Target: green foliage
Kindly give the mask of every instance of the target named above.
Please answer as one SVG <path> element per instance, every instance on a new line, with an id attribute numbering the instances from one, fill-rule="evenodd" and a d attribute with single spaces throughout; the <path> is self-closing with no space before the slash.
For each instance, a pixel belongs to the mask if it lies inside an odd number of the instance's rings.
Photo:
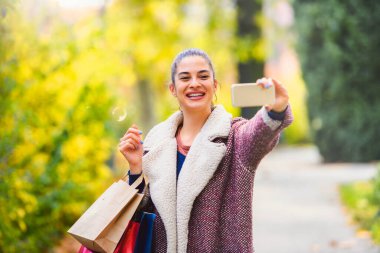
<path id="1" fill-rule="evenodd" d="M 373 182 L 374 190 L 370 199 L 370 200 L 373 204 L 375 206 L 378 208 L 375 219 L 371 227 L 371 232 L 373 237 L 376 242 L 376 243 L 380 244 L 380 167 L 377 174 L 377 175 L 373 180 Z"/>
<path id="2" fill-rule="evenodd" d="M 212 11 L 219 14 L 220 20 L 213 15 L 203 22 L 194 22 L 191 10 L 193 3 L 185 1 L 116 1 L 102 12 L 98 12 L 84 20 L 73 25 L 63 24 L 59 17 L 49 18 L 47 24 L 43 15 L 32 21 L 17 13 L 18 6 L 12 7 L 13 11 L 0 18 L 0 126 L 0 252 L 45 252 L 59 241 L 70 226 L 113 179 L 112 169 L 125 168 L 126 162 L 115 157 L 117 141 L 132 122 L 137 122 L 145 132 L 149 129 L 149 125 L 165 118 L 176 109 L 176 102 L 167 91 L 171 62 L 176 53 L 187 47 L 199 47 L 212 52 L 211 56 L 216 64 L 218 79 L 227 81 L 233 79 L 232 53 L 230 49 L 232 44 L 233 15 L 221 15 L 232 12 L 231 8 L 224 8 L 221 3 L 212 1 L 202 4 L 205 11 L 209 5 Z M 219 103 L 230 104 L 229 90 L 229 86 L 222 86 Z M 127 112 L 127 118 L 118 123 L 118 116 L 111 113 L 118 110 Z M 138 117 L 150 113 L 147 121 Z M 8 6 L 12 1 L 0 1 Z"/>
<path id="3" fill-rule="evenodd" d="M 299 38 L 299 50 L 302 62 L 303 73 L 308 89 L 308 102 L 309 117 L 313 133 L 314 140 L 326 162 L 345 161 L 367 161 L 380 159 L 380 132 L 378 131 L 380 123 L 380 101 L 378 97 L 380 90 L 377 74 L 380 64 L 380 34 L 376 25 L 380 22 L 380 16 L 375 14 L 380 12 L 380 1 L 371 0 L 364 3 L 356 0 L 330 0 L 320 1 L 294 0 Z"/>
<path id="4" fill-rule="evenodd" d="M 380 244 L 380 186 L 380 168 L 377 174 L 374 179 L 368 182 L 358 182 L 350 184 L 343 185 L 340 187 L 340 191 L 341 197 L 344 203 L 352 215 L 354 220 L 359 223 L 361 228 L 370 231 L 373 239 L 377 244 Z"/>
<path id="5" fill-rule="evenodd" d="M 379 212 L 380 210 L 380 165 L 378 171 L 378 172 L 376 177 L 372 181 L 374 189 L 373 190 L 370 201 L 376 206 L 379 207 Z M 380 213 L 377 214 L 380 215 Z"/>
<path id="6" fill-rule="evenodd" d="M 33 27 L 26 25 L 18 14 L 8 14 L 2 28 L 7 33 L 0 37 L 2 47 L 6 46 L 7 50 L 2 50 L 0 74 L 0 193 L 0 252 L 41 252 L 46 250 L 62 237 L 66 230 L 94 199 L 109 183 L 112 178 L 111 172 L 106 164 L 111 154 L 114 142 L 110 121 L 109 111 L 115 100 L 103 80 L 90 79 L 79 82 L 79 70 L 75 66 L 78 62 L 78 48 L 64 31 L 60 30 L 53 34 L 61 39 L 46 42 L 34 34 Z M 81 51 L 88 51 L 87 47 Z"/>

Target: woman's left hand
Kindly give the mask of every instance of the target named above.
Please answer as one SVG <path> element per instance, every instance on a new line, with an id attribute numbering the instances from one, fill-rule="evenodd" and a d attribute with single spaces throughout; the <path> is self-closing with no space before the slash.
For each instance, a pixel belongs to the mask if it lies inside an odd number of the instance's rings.
<path id="1" fill-rule="evenodd" d="M 268 78 L 261 78 L 256 81 L 256 83 L 264 89 L 271 88 L 269 87 L 274 86 L 275 90 L 275 100 L 274 104 L 269 105 L 265 105 L 266 110 L 269 111 L 274 110 L 272 111 L 279 112 L 283 112 L 287 107 L 289 102 L 289 98 L 288 93 L 286 89 L 281 83 L 274 79 Z"/>

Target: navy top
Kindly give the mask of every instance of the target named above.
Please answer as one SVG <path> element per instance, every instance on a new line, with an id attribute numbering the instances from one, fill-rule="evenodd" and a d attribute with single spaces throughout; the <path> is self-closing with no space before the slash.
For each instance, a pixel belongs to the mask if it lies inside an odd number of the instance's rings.
<path id="1" fill-rule="evenodd" d="M 185 161 L 186 157 L 185 155 L 178 151 L 177 152 L 177 171 L 176 175 L 177 177 L 176 177 L 178 181 L 178 177 L 183 165 L 184 161 Z"/>
<path id="2" fill-rule="evenodd" d="M 186 158 L 186 156 L 181 153 L 178 150 L 177 153 L 177 161 L 176 165 L 177 165 L 176 179 L 178 180 L 178 176 L 182 168 L 184 162 Z M 269 111 L 268 113 L 269 117 L 275 120 L 277 120 L 281 121 L 285 118 L 285 114 L 286 108 L 283 112 L 277 113 L 279 112 Z M 131 185 L 138 179 L 141 174 L 131 175 L 130 172 L 131 171 L 128 171 L 129 179 L 129 185 Z M 144 179 L 143 181 L 137 188 L 139 191 L 140 194 L 143 190 L 145 185 Z"/>

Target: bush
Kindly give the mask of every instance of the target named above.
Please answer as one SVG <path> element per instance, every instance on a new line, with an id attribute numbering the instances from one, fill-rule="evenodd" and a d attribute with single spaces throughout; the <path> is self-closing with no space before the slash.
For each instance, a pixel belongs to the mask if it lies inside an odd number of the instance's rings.
<path id="1" fill-rule="evenodd" d="M 379 129 L 380 121 L 380 100 L 378 96 L 380 89 L 378 78 L 378 71 L 380 67 L 380 34 L 377 25 L 380 21 L 380 1 L 370 0 L 365 2 L 354 0 L 328 0 L 320 1 L 296 0 L 295 5 L 298 35 L 298 47 L 302 64 L 304 78 L 308 89 L 308 109 L 313 138 L 326 162 L 349 161 L 354 162 L 380 160 L 380 133 Z"/>
<path id="2" fill-rule="evenodd" d="M 18 22 L 10 22 L 9 15 L 1 25 L 0 46 L 8 50 L 0 50 L 0 126 L 0 252 L 47 252 L 62 236 L 73 222 L 94 199 L 110 182 L 112 175 L 106 163 L 113 149 L 114 139 L 110 125 L 109 112 L 114 100 L 104 82 L 89 79 L 82 82 L 78 81 L 78 71 L 73 66 L 74 58 L 78 53 L 78 48 L 68 41 L 62 42 L 64 36 L 48 44 L 34 36 L 32 29 L 15 17 Z"/>
<path id="3" fill-rule="evenodd" d="M 380 195 L 379 197 L 380 189 L 380 167 L 378 173 L 375 178 L 367 182 L 357 182 L 349 184 L 342 185 L 340 188 L 340 192 L 343 202 L 347 207 L 353 218 L 353 220 L 359 223 L 360 227 L 366 230 L 370 231 L 373 241 L 380 245 Z"/>

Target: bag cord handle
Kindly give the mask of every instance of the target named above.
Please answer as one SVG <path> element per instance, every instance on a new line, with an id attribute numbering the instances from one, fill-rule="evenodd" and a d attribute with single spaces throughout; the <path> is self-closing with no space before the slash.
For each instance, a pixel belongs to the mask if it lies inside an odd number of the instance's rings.
<path id="1" fill-rule="evenodd" d="M 146 175 L 142 172 L 141 174 L 131 186 L 131 187 L 136 188 L 137 188 L 137 186 L 141 184 L 143 179 L 144 179 L 145 183 L 145 187 L 144 188 L 149 184 L 149 181 Z M 128 182 L 129 178 L 129 176 L 128 171 L 122 178 L 123 181 Z"/>

